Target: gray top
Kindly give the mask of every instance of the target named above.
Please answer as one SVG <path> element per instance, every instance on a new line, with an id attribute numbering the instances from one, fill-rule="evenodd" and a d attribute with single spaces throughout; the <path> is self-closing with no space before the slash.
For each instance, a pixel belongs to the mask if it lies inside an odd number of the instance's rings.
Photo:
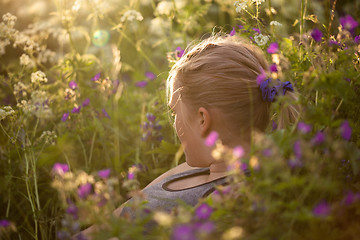
<path id="1" fill-rule="evenodd" d="M 174 207 L 178 205 L 180 200 L 189 205 L 195 206 L 200 198 L 205 197 L 215 190 L 214 186 L 224 184 L 227 182 L 226 176 L 200 185 L 179 190 L 174 190 L 166 188 L 168 184 L 177 180 L 200 175 L 205 175 L 210 173 L 209 168 L 200 168 L 198 169 L 194 169 L 179 173 L 168 177 L 159 182 L 152 185 L 144 189 L 143 192 L 144 193 L 146 202 L 145 207 L 151 210 L 156 210 L 154 209 L 169 211 Z M 135 217 L 135 214 L 129 206 L 125 206 L 121 212 L 121 216 L 128 214 L 133 218 Z M 129 203 L 133 202 L 133 199 L 131 199 L 127 202 Z"/>

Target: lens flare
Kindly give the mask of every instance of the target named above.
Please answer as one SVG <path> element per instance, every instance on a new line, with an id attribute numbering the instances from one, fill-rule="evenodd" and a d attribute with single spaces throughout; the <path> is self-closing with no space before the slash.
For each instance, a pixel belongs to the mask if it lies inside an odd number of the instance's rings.
<path id="1" fill-rule="evenodd" d="M 110 38 L 110 35 L 108 31 L 104 30 L 98 30 L 94 32 L 92 40 L 93 45 L 98 46 L 96 47 L 101 47 L 107 44 Z"/>

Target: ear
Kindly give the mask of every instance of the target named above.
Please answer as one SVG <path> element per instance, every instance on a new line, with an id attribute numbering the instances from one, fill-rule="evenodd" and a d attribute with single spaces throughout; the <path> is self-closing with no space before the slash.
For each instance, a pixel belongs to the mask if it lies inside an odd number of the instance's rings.
<path id="1" fill-rule="evenodd" d="M 198 110 L 198 118 L 200 129 L 200 133 L 202 137 L 206 137 L 209 132 L 211 128 L 211 125 L 212 121 L 210 112 L 205 108 L 204 107 L 200 107 Z"/>

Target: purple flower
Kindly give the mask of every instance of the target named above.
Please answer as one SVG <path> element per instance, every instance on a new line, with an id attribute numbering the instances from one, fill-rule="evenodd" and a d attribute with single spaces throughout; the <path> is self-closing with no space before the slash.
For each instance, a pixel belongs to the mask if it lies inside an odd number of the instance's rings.
<path id="1" fill-rule="evenodd" d="M 84 107 L 88 105 L 89 105 L 90 101 L 89 97 L 88 99 L 87 97 L 82 103 L 83 108 Z"/>
<path id="2" fill-rule="evenodd" d="M 205 145 L 209 147 L 212 147 L 216 142 L 218 138 L 218 133 L 216 131 L 212 131 L 208 136 L 205 141 Z"/>
<path id="3" fill-rule="evenodd" d="M 273 120 L 272 121 L 272 131 L 276 130 L 278 126 L 276 122 Z"/>
<path id="4" fill-rule="evenodd" d="M 358 44 L 360 43 L 360 35 L 359 35 L 355 37 L 354 40 L 355 43 Z"/>
<path id="5" fill-rule="evenodd" d="M 96 81 L 100 79 L 101 75 L 100 71 L 99 73 L 98 73 L 92 78 L 91 79 L 92 81 Z"/>
<path id="6" fill-rule="evenodd" d="M 323 143 L 325 139 L 325 134 L 323 132 L 319 131 L 312 139 L 311 142 L 312 144 L 317 145 Z"/>
<path id="7" fill-rule="evenodd" d="M 239 146 L 235 146 L 237 147 L 234 147 L 233 151 L 233 155 L 237 158 L 240 158 L 244 156 L 245 152 L 243 148 L 244 147 Z"/>
<path id="8" fill-rule="evenodd" d="M 208 204 L 204 203 L 202 203 L 195 211 L 196 217 L 200 219 L 208 219 L 212 213 L 213 211 L 213 210 Z"/>
<path id="9" fill-rule="evenodd" d="M 80 186 L 79 187 L 77 191 L 78 195 L 81 199 L 85 199 L 87 196 L 91 194 L 92 190 L 92 185 L 91 183 L 87 183 L 85 184 L 84 184 Z"/>
<path id="10" fill-rule="evenodd" d="M 293 146 L 293 149 L 296 159 L 300 160 L 302 155 L 301 150 L 301 144 L 299 140 L 295 141 L 295 142 Z"/>
<path id="11" fill-rule="evenodd" d="M 103 115 L 108 118 L 110 119 L 110 116 L 109 115 L 103 107 L 102 111 Z"/>
<path id="12" fill-rule="evenodd" d="M 299 131 L 305 134 L 309 133 L 312 129 L 312 126 L 309 124 L 307 124 L 303 122 L 299 122 L 297 128 Z"/>
<path id="13" fill-rule="evenodd" d="M 145 80 L 137 82 L 134 84 L 138 87 L 143 88 L 147 86 L 148 82 Z"/>
<path id="14" fill-rule="evenodd" d="M 146 73 L 145 71 L 145 75 L 149 80 L 153 80 L 157 77 L 156 76 L 153 72 L 147 71 Z"/>
<path id="15" fill-rule="evenodd" d="M 288 161 L 288 164 L 291 169 L 298 168 L 298 167 L 302 167 L 303 166 L 303 162 L 302 164 L 301 160 L 297 159 L 292 159 Z"/>
<path id="16" fill-rule="evenodd" d="M 183 55 L 185 51 L 183 51 L 185 50 L 180 47 L 177 47 L 175 51 L 176 52 L 176 56 L 179 58 L 181 58 Z"/>
<path id="17" fill-rule="evenodd" d="M 344 17 L 340 17 L 340 23 L 345 30 L 346 28 L 349 32 L 353 33 L 356 28 L 357 28 L 359 24 L 351 15 L 347 15 Z"/>
<path id="18" fill-rule="evenodd" d="M 69 113 L 67 112 L 68 113 L 64 113 L 61 119 L 61 121 L 65 122 L 68 118 L 69 117 Z"/>
<path id="19" fill-rule="evenodd" d="M 0 222 L 0 228 L 3 227 L 5 228 L 9 226 L 10 224 L 10 222 L 9 221 L 5 219 L 1 219 Z"/>
<path id="20" fill-rule="evenodd" d="M 270 54 L 274 54 L 278 52 L 279 48 L 279 46 L 277 42 L 272 42 L 274 43 L 270 43 L 269 48 L 268 46 L 267 52 Z"/>
<path id="21" fill-rule="evenodd" d="M 229 34 L 230 36 L 234 36 L 236 32 L 235 28 L 234 26 Z"/>
<path id="22" fill-rule="evenodd" d="M 259 29 L 257 28 L 253 28 L 251 29 L 259 34 L 261 33 Z"/>
<path id="23" fill-rule="evenodd" d="M 109 176 L 111 172 L 111 169 L 106 169 L 98 171 L 98 176 L 104 179 L 107 179 Z"/>
<path id="24" fill-rule="evenodd" d="M 157 117 L 150 113 L 147 113 L 146 116 L 149 122 L 154 122 L 156 118 Z"/>
<path id="25" fill-rule="evenodd" d="M 57 174 L 62 175 L 64 173 L 69 171 L 69 166 L 66 164 L 59 163 L 55 163 L 53 166 L 52 171 Z"/>
<path id="26" fill-rule="evenodd" d="M 69 83 L 69 87 L 74 90 L 75 89 L 78 87 L 77 83 L 74 81 L 70 81 Z"/>
<path id="27" fill-rule="evenodd" d="M 239 29 L 243 29 L 244 28 L 243 25 L 237 25 Z"/>
<path id="28" fill-rule="evenodd" d="M 262 153 L 263 155 L 267 157 L 271 157 L 272 155 L 272 149 L 264 149 Z"/>
<path id="29" fill-rule="evenodd" d="M 77 107 L 74 107 L 71 112 L 72 113 L 79 113 L 81 108 L 81 106 Z"/>
<path id="30" fill-rule="evenodd" d="M 322 39 L 323 34 L 322 33 L 319 29 L 316 28 L 315 27 L 311 33 L 311 37 L 317 42 L 320 42 Z"/>
<path id="31" fill-rule="evenodd" d="M 208 222 L 202 223 L 199 222 L 195 224 L 195 227 L 197 231 L 201 233 L 210 234 L 215 228 L 215 226 L 213 222 L 209 221 L 206 221 Z"/>
<path id="32" fill-rule="evenodd" d="M 329 215 L 331 211 L 329 204 L 325 201 L 318 203 L 313 209 L 313 215 L 317 216 L 318 217 L 325 217 Z"/>
<path id="33" fill-rule="evenodd" d="M 340 127 L 340 130 L 342 138 L 346 140 L 350 140 L 352 132 L 352 130 L 350 126 L 348 121 L 346 120 L 345 120 Z"/>
<path id="34" fill-rule="evenodd" d="M 356 196 L 353 192 L 349 191 L 344 197 L 342 202 L 343 202 L 344 205 L 350 205 L 356 201 L 357 200 Z"/>
<path id="35" fill-rule="evenodd" d="M 261 73 L 258 75 L 256 80 L 258 85 L 259 85 L 267 79 L 267 77 L 265 72 L 261 67 L 260 71 L 261 69 Z"/>
<path id="36" fill-rule="evenodd" d="M 76 220 L 78 219 L 78 209 L 75 204 L 71 203 L 73 204 L 70 204 L 68 208 L 66 209 L 66 213 L 67 213 L 73 216 L 73 219 Z"/>
<path id="37" fill-rule="evenodd" d="M 129 180 L 133 180 L 135 177 L 135 172 L 129 171 L 127 175 L 127 177 Z"/>
<path id="38" fill-rule="evenodd" d="M 340 46 L 340 43 L 334 40 L 329 40 L 329 44 L 330 46 L 337 45 L 335 46 Z"/>
<path id="39" fill-rule="evenodd" d="M 278 71 L 277 66 L 274 62 L 273 64 L 271 64 L 269 68 L 270 69 L 270 73 L 271 71 L 273 74 L 273 72 L 277 73 Z"/>
<path id="40" fill-rule="evenodd" d="M 171 238 L 173 240 L 196 240 L 197 238 L 194 232 L 194 227 L 188 224 L 183 224 L 175 227 L 173 230 Z"/>

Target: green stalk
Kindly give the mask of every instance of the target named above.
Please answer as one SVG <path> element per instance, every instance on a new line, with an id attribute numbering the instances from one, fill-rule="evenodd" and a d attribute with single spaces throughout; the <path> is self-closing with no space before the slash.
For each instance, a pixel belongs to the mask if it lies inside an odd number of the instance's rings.
<path id="1" fill-rule="evenodd" d="M 301 10 L 300 27 L 300 43 L 302 43 L 302 37 L 304 29 L 304 21 L 306 13 L 307 0 L 302 0 L 301 3 Z M 303 59 L 303 55 L 302 46 L 300 46 L 300 60 L 302 61 Z"/>

